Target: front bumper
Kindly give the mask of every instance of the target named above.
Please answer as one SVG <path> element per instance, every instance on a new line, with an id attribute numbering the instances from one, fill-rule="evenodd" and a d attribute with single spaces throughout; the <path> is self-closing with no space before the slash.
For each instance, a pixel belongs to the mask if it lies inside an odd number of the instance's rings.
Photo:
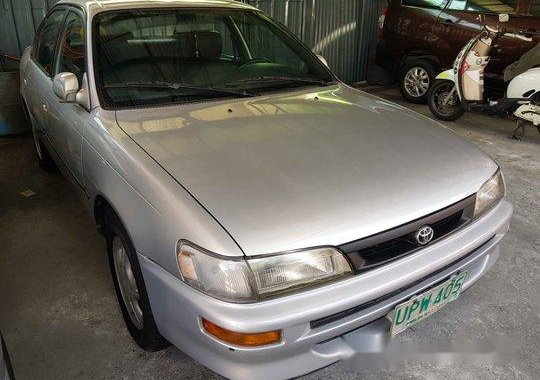
<path id="1" fill-rule="evenodd" d="M 499 255 L 498 243 L 507 231 L 512 211 L 512 205 L 503 200 L 485 216 L 431 246 L 380 268 L 319 288 L 255 304 L 231 304 L 207 296 L 186 285 L 152 261 L 139 254 L 139 258 L 156 323 L 162 335 L 179 348 L 207 367 L 224 376 L 234 379 L 285 379 L 308 373 L 361 352 L 377 352 L 383 349 L 389 338 L 389 324 L 384 316 L 400 303 L 446 279 L 455 272 L 466 269 L 469 273 L 463 289 L 469 287 L 490 269 Z M 283 340 L 280 344 L 257 348 L 242 348 L 223 343 L 206 334 L 199 325 L 201 316 L 226 329 L 243 332 L 260 332 L 280 329 L 283 333 Z M 326 318 L 339 313 L 339 318 Z"/>

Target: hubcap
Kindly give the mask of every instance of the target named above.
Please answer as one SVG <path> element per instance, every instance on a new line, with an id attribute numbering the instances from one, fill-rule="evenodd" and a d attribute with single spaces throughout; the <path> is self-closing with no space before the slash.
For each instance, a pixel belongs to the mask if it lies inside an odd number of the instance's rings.
<path id="1" fill-rule="evenodd" d="M 405 89 L 410 96 L 415 97 L 420 97 L 426 94 L 429 88 L 430 83 L 430 79 L 428 74 L 426 70 L 421 67 L 413 67 L 405 74 L 404 85 Z"/>
<path id="2" fill-rule="evenodd" d="M 115 235 L 112 245 L 114 265 L 117 279 L 124 304 L 133 323 L 141 331 L 143 327 L 143 314 L 139 302 L 139 292 L 128 256 L 124 247 L 120 239 Z"/>

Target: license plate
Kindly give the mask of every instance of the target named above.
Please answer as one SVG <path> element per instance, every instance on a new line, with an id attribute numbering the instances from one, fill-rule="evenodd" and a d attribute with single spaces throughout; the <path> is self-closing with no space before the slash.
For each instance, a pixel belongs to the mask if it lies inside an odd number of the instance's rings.
<path id="1" fill-rule="evenodd" d="M 395 336 L 418 322 L 426 318 L 439 310 L 447 304 L 457 299 L 461 292 L 463 283 L 467 276 L 465 271 L 453 276 L 448 280 L 441 284 L 419 295 L 414 296 L 412 299 L 396 306 L 392 312 L 388 316 L 392 322 L 391 335 Z"/>

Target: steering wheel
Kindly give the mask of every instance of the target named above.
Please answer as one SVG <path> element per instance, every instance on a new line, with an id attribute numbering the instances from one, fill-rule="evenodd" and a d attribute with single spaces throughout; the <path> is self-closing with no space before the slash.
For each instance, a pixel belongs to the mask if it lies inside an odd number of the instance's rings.
<path id="1" fill-rule="evenodd" d="M 270 59 L 262 57 L 257 57 L 259 58 L 253 58 L 247 61 L 237 68 L 239 68 L 240 69 L 247 66 L 258 63 L 270 63 L 272 62 Z"/>

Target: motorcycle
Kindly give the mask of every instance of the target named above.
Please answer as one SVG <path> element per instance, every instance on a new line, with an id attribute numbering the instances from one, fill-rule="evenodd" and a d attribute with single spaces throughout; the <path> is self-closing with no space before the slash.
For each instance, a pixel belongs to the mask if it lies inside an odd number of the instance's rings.
<path id="1" fill-rule="evenodd" d="M 495 114 L 512 114 L 518 118 L 517 125 L 512 137 L 517 138 L 523 137 L 525 125 L 534 125 L 540 133 L 540 67 L 534 67 L 540 65 L 540 44 L 524 55 L 515 63 L 507 67 L 505 71 L 505 81 L 509 81 L 506 93 L 506 97 L 501 99 L 484 101 L 484 71 L 490 60 L 490 51 L 495 45 L 498 39 L 504 36 L 525 41 L 531 41 L 530 32 L 513 32 L 488 26 L 484 26 L 481 32 L 469 41 L 461 50 L 454 62 L 453 68 L 442 72 L 436 78 L 428 93 L 428 105 L 433 115 L 439 119 L 447 121 L 453 121 L 459 119 L 467 110 Z M 498 19 L 502 22 L 508 22 L 508 15 L 500 15 Z"/>

